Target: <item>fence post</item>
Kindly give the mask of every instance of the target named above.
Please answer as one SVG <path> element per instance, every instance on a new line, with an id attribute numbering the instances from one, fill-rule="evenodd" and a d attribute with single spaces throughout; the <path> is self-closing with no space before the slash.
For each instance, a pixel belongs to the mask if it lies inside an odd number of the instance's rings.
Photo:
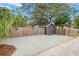
<path id="1" fill-rule="evenodd" d="M 67 26 L 66 28 L 66 37 L 67 35 Z"/>

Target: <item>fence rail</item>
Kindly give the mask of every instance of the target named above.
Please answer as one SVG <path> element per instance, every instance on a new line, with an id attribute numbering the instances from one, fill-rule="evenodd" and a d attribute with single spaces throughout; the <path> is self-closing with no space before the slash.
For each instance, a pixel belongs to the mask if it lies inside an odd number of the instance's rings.
<path id="1" fill-rule="evenodd" d="M 56 30 L 56 34 L 63 35 L 70 36 L 74 37 L 79 36 L 79 29 L 70 28 L 64 27 L 65 28 L 57 27 Z"/>
<path id="2" fill-rule="evenodd" d="M 25 36 L 38 35 L 45 35 L 45 29 L 40 27 L 36 27 L 34 28 L 30 26 L 26 26 L 28 27 L 20 27 L 14 28 L 9 32 L 6 33 L 6 37 L 16 37 Z M 64 27 L 65 28 L 57 27 L 56 30 L 56 34 L 61 35 L 71 36 L 76 37 L 74 36 L 79 36 L 79 29 L 68 28 Z"/>
<path id="3" fill-rule="evenodd" d="M 16 37 L 25 36 L 38 35 L 44 35 L 44 28 L 38 27 L 34 28 L 30 26 L 26 26 L 28 27 L 19 27 L 11 29 L 12 30 L 6 33 L 6 37 Z"/>

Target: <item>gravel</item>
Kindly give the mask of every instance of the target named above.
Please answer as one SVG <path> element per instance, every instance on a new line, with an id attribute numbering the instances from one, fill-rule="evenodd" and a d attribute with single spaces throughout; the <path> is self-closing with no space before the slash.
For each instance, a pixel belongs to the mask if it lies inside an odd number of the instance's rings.
<path id="1" fill-rule="evenodd" d="M 2 41 L 1 44 L 7 44 L 14 45 L 16 47 L 16 51 L 11 55 L 13 56 L 30 56 L 34 54 L 45 50 L 49 48 L 54 47 L 58 45 L 67 41 L 72 40 L 72 37 L 65 36 L 59 35 L 38 35 L 34 36 L 28 36 L 20 37 L 12 38 L 8 38 Z"/>
<path id="2" fill-rule="evenodd" d="M 73 40 L 68 41 L 58 45 L 56 47 L 52 48 L 49 49 L 40 53 L 34 56 L 79 56 L 79 37 L 78 37 Z"/>

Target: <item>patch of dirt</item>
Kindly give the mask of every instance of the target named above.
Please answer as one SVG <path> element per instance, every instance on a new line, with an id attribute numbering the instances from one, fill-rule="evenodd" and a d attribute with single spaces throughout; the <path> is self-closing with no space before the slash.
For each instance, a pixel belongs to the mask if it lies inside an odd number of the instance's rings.
<path id="1" fill-rule="evenodd" d="M 12 45 L 4 44 L 0 44 L 0 56 L 10 56 L 15 52 L 16 48 Z"/>

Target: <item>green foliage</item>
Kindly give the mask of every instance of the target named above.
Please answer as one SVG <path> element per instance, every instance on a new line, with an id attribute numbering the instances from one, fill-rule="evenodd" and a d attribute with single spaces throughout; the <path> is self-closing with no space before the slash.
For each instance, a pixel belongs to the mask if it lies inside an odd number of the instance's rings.
<path id="1" fill-rule="evenodd" d="M 24 13 L 20 12 L 22 11 L 17 9 L 15 12 L 17 14 L 14 18 L 14 21 L 13 26 L 16 27 L 20 27 L 28 25 L 27 24 L 27 17 L 22 15 Z"/>
<path id="2" fill-rule="evenodd" d="M 72 11 L 73 11 L 73 5 L 72 4 L 57 4 L 57 3 L 53 3 L 53 4 L 34 4 L 35 5 L 35 11 L 34 12 L 33 11 L 31 15 L 32 15 L 32 18 L 34 19 L 34 23 L 39 25 L 44 25 L 44 24 L 47 24 L 51 20 L 51 18 L 53 18 L 54 17 L 57 22 L 56 22 L 56 26 L 58 22 L 59 26 L 64 26 L 65 23 L 67 22 L 68 26 L 70 26 L 70 16 L 73 13 Z M 59 21 L 58 18 L 59 18 Z M 63 19 L 65 19 L 63 20 Z M 57 18 L 57 19 L 56 18 Z M 62 18 L 62 19 L 61 18 Z M 60 20 L 61 19 L 61 20 Z M 62 20 L 62 21 L 61 20 Z M 68 21 L 68 22 L 67 21 Z M 60 24 L 59 23 L 60 23 Z"/>
<path id="3" fill-rule="evenodd" d="M 14 20 L 15 20 L 13 24 L 14 27 L 21 27 L 26 25 L 26 23 L 24 22 L 26 22 L 24 18 L 24 16 L 20 16 L 19 15 L 15 16 Z"/>
<path id="4" fill-rule="evenodd" d="M 0 23 L 0 42 L 1 40 L 4 36 L 4 31 L 5 31 L 3 26 L 1 22 Z"/>
<path id="5" fill-rule="evenodd" d="M 61 3 L 63 4 L 57 3 L 50 3 L 52 4 L 46 3 L 47 4 L 41 3 L 37 3 L 39 4 L 31 4 L 35 6 L 33 7 L 34 9 L 34 10 L 31 14 L 31 18 L 32 18 L 34 22 L 32 24 L 40 25 L 44 25 L 48 23 L 50 23 L 48 22 L 52 19 L 50 18 L 55 18 L 55 21 L 58 21 L 54 23 L 56 23 L 56 25 L 63 26 L 66 24 L 68 26 L 70 26 L 71 22 L 70 24 L 71 20 L 70 22 L 70 15 L 72 15 L 74 10 L 75 10 L 74 5 L 73 4 Z M 30 7 L 29 8 L 30 4 L 24 4 L 26 3 L 23 4 L 22 2 L 23 8 L 22 6 L 23 10 L 28 10 Z M 54 21 L 53 19 L 52 21 Z M 64 14 L 64 15 L 63 16 L 63 14 Z M 63 19 L 64 19 L 64 20 L 63 21 Z M 62 21 L 61 22 L 61 20 L 62 20 Z"/>
<path id="6" fill-rule="evenodd" d="M 70 27 L 71 25 L 71 21 L 69 15 L 66 13 L 62 13 L 60 14 L 56 17 L 55 24 L 57 26 L 65 27 L 64 26 Z"/>
<path id="7" fill-rule="evenodd" d="M 10 10 L 4 7 L 0 7 L 0 40 L 4 38 L 6 32 L 9 31 L 13 23 L 13 19 L 12 14 L 13 11 Z"/>
<path id="8" fill-rule="evenodd" d="M 47 19 L 43 17 L 35 19 L 34 19 L 33 23 L 36 25 L 40 25 L 40 26 L 48 24 L 48 19 Z"/>
<path id="9" fill-rule="evenodd" d="M 74 19 L 73 23 L 73 27 L 76 28 L 78 28 L 79 30 L 79 16 L 76 16 Z"/>
<path id="10" fill-rule="evenodd" d="M 13 27 L 17 27 L 26 26 L 27 25 L 26 22 L 26 18 L 28 17 L 22 16 L 22 15 L 19 11 L 18 13 L 12 10 L 8 10 L 10 9 L 4 7 L 0 7 L 0 40 L 4 38 L 5 37 L 5 33 L 9 31 L 11 31 L 9 30 Z M 16 14 L 18 15 L 15 15 Z"/>
<path id="11" fill-rule="evenodd" d="M 39 26 L 43 25 L 48 24 L 51 16 L 52 16 L 52 13 L 51 8 L 49 3 L 49 5 L 47 4 L 35 4 L 35 10 L 32 14 L 32 18 L 34 19 L 34 23 L 37 25 L 41 25 Z"/>

